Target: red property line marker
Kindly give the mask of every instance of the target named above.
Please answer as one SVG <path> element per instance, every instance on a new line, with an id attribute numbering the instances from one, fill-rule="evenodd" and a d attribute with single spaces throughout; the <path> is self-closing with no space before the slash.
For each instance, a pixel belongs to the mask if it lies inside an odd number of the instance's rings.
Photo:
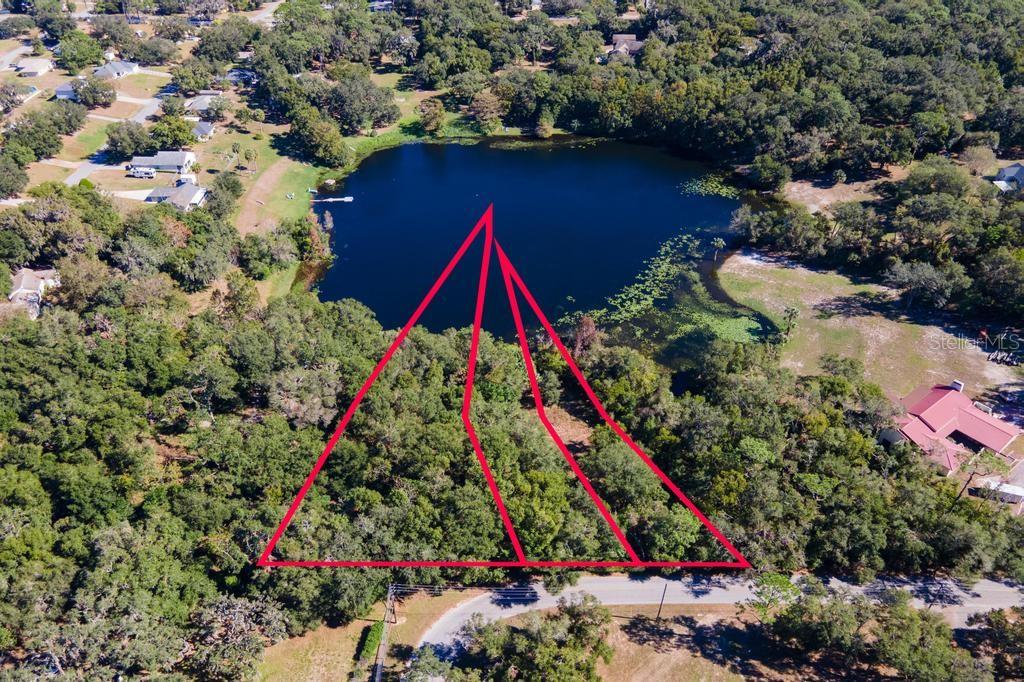
<path id="1" fill-rule="evenodd" d="M 723 535 L 633 441 L 607 413 L 502 249 L 493 238 L 493 205 L 488 208 L 459 248 L 355 396 L 256 564 L 265 567 L 448 567 L 538 568 L 553 567 L 576 568 L 620 567 L 641 568 L 750 568 L 750 564 Z M 439 560 L 363 561 L 323 560 L 275 560 L 272 553 L 328 457 L 372 385 L 482 230 L 485 238 L 473 325 L 462 414 L 462 419 L 517 557 L 518 561 Z M 470 419 L 470 413 L 491 249 L 496 249 L 539 418 L 629 556 L 631 561 L 530 561 L 526 558 Z M 526 300 L 601 417 L 723 545 L 736 561 L 641 561 L 546 416 L 513 284 Z"/>
<path id="2" fill-rule="evenodd" d="M 465 428 L 482 469 L 511 543 L 520 562 L 525 562 L 526 558 L 483 451 L 471 420 L 471 406 L 476 370 L 479 342 L 487 285 L 490 258 L 493 240 L 493 225 L 491 207 L 485 214 L 486 223 L 485 240 L 478 287 L 467 370 L 467 378 L 461 417 Z"/>

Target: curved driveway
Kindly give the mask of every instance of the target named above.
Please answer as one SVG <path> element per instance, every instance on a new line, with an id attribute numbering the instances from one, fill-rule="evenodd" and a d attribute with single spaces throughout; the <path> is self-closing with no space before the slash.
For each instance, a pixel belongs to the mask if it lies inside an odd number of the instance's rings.
<path id="1" fill-rule="evenodd" d="M 461 629 L 474 613 L 481 613 L 487 620 L 504 619 L 532 610 L 556 607 L 559 597 L 585 592 L 594 595 L 604 605 L 642 605 L 658 604 L 663 596 L 666 604 L 733 605 L 751 598 L 751 580 L 743 578 L 716 576 L 699 576 L 676 580 L 659 577 L 637 578 L 626 575 L 585 577 L 559 595 L 551 595 L 538 583 L 491 592 L 465 601 L 441 615 L 420 639 L 417 646 L 430 645 L 449 650 L 458 647 Z M 949 622 L 958 627 L 965 626 L 968 616 L 975 613 L 1024 604 L 1024 590 L 1022 586 L 986 580 L 967 586 L 952 580 L 933 578 L 886 578 L 864 586 L 851 585 L 837 579 L 831 579 L 832 586 L 845 586 L 854 591 L 874 598 L 890 587 L 911 591 L 916 606 L 940 610 Z"/>

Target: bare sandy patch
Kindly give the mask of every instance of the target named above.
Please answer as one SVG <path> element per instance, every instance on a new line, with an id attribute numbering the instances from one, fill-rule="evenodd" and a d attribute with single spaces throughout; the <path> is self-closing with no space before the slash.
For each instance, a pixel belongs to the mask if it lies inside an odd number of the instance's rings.
<path id="1" fill-rule="evenodd" d="M 791 201 L 804 205 L 810 213 L 824 212 L 828 214 L 828 208 L 836 204 L 853 201 L 863 201 L 876 199 L 875 188 L 879 183 L 901 180 L 907 176 L 909 169 L 904 167 L 891 165 L 885 168 L 885 173 L 880 177 L 862 181 L 842 183 L 826 186 L 811 180 L 798 180 L 787 183 L 783 191 L 785 197 Z"/>

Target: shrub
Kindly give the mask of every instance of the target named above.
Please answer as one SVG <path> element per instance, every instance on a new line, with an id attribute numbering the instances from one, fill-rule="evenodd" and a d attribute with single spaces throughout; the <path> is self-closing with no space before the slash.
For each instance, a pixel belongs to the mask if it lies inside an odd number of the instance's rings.
<path id="1" fill-rule="evenodd" d="M 360 647 L 358 655 L 358 661 L 368 660 L 372 657 L 376 657 L 376 652 L 382 639 L 384 630 L 384 623 L 381 619 L 365 629 L 366 634 Z"/>

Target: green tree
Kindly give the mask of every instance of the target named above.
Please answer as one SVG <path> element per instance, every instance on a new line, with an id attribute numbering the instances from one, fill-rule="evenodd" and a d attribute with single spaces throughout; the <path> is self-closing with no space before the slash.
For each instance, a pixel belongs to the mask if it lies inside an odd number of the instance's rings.
<path id="1" fill-rule="evenodd" d="M 142 124 L 132 121 L 125 121 L 110 124 L 107 128 L 107 150 L 117 159 L 127 159 L 137 155 L 143 155 L 155 150 L 156 146 L 147 129 Z"/>
<path id="2" fill-rule="evenodd" d="M 98 64 L 102 61 L 103 49 L 98 42 L 83 32 L 76 30 L 70 32 L 62 37 L 59 42 L 60 54 L 56 62 L 70 73 L 77 73 L 87 65 Z"/>
<path id="3" fill-rule="evenodd" d="M 768 625 L 772 624 L 777 616 L 778 612 L 784 609 L 800 596 L 800 588 L 793 584 L 788 576 L 777 573 L 762 573 L 755 579 L 752 591 L 755 596 L 744 605 L 754 610 L 761 623 Z"/>
<path id="4" fill-rule="evenodd" d="M 89 75 L 84 79 L 73 81 L 72 86 L 77 102 L 89 108 L 110 106 L 116 99 L 116 92 L 114 88 L 109 82 Z"/>
<path id="5" fill-rule="evenodd" d="M 985 666 L 973 660 L 967 652 L 954 647 L 952 631 L 939 614 L 915 609 L 910 605 L 910 594 L 903 591 L 893 591 L 887 595 L 885 606 L 878 615 L 878 625 L 875 629 L 876 641 L 874 645 L 880 662 L 893 667 L 908 680 L 921 681 L 987 680 L 992 678 Z"/>
<path id="6" fill-rule="evenodd" d="M 438 98 L 425 99 L 421 104 L 419 108 L 421 116 L 420 120 L 424 131 L 431 135 L 438 136 L 442 134 L 445 121 L 446 113 L 443 104 Z"/>
<path id="7" fill-rule="evenodd" d="M 172 116 L 163 116 L 150 128 L 150 136 L 154 145 L 161 150 L 177 150 L 195 144 L 196 138 L 192 131 L 192 125 L 182 117 Z"/>

